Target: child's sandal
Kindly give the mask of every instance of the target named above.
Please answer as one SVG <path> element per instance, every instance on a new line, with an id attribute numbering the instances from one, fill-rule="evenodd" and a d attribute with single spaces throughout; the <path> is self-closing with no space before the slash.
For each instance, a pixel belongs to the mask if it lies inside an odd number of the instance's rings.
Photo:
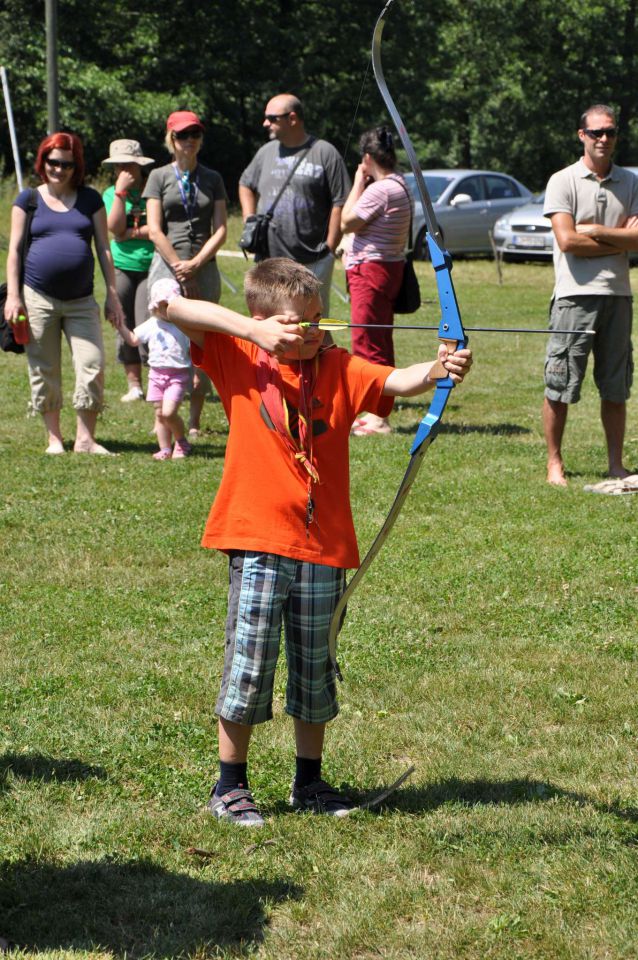
<path id="1" fill-rule="evenodd" d="M 154 460 L 163 461 L 171 459 L 172 455 L 172 451 L 170 447 L 168 448 L 162 448 L 153 454 L 152 456 Z"/>
<path id="2" fill-rule="evenodd" d="M 175 444 L 172 453 L 172 459 L 181 459 L 190 455 L 192 451 L 192 445 L 184 438 L 175 441 Z"/>

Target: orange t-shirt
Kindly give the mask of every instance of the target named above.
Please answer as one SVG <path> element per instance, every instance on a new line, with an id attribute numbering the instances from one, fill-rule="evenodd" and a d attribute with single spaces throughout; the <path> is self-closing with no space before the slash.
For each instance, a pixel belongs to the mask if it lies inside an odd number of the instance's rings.
<path id="1" fill-rule="evenodd" d="M 386 417 L 392 408 L 393 398 L 382 396 L 383 386 L 393 367 L 372 364 L 335 347 L 320 353 L 316 382 L 311 400 L 313 415 L 313 459 L 321 481 L 312 484 L 315 517 L 306 530 L 308 474 L 296 461 L 264 409 L 255 374 L 258 350 L 254 344 L 224 334 L 206 333 L 203 349 L 191 344 L 193 362 L 209 374 L 219 392 L 230 426 L 222 479 L 205 527 L 202 546 L 223 551 L 244 550 L 269 553 L 341 568 L 356 568 L 360 563 L 350 504 L 349 489 L 349 433 L 354 418 L 364 409 Z M 280 364 L 285 399 L 294 424 L 299 401 L 299 365 Z"/>

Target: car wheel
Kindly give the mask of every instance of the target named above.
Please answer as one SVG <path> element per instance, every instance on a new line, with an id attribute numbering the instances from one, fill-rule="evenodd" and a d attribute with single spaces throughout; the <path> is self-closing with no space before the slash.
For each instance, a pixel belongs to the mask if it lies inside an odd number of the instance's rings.
<path id="1" fill-rule="evenodd" d="M 429 261 L 430 259 L 429 248 L 426 237 L 426 227 L 424 226 L 417 236 L 414 246 L 414 259 L 418 260 Z M 439 226 L 439 231 L 441 238 L 441 240 L 444 244 L 444 237 L 443 232 Z"/>
<path id="2" fill-rule="evenodd" d="M 423 261 L 424 260 L 429 260 L 429 250 L 426 237 L 426 229 L 424 226 L 417 236 L 414 246 L 414 259 Z"/>

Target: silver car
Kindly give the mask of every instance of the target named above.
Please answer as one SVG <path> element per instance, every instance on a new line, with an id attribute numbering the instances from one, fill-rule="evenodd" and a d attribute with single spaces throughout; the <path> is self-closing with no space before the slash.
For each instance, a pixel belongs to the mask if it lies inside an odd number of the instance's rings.
<path id="1" fill-rule="evenodd" d="M 495 244 L 505 260 L 542 259 L 551 259 L 553 254 L 554 238 L 550 219 L 543 216 L 544 191 L 530 202 L 503 216 L 495 224 L 493 230 Z M 638 175 L 638 167 L 627 167 L 634 175 Z M 632 261 L 637 260 L 637 255 L 633 253 L 629 255 Z"/>
<path id="2" fill-rule="evenodd" d="M 550 220 L 543 215 L 544 191 L 526 204 L 500 218 L 494 225 L 493 232 L 495 245 L 505 260 L 547 258 L 552 258 L 554 238 Z"/>
<path id="3" fill-rule="evenodd" d="M 498 219 L 515 208 L 528 202 L 533 193 L 514 178 L 502 173 L 492 171 L 459 169 L 434 169 L 423 171 L 437 221 L 443 237 L 444 245 L 450 253 L 491 253 L 489 233 Z M 425 221 L 414 175 L 407 173 L 405 180 L 415 199 L 415 206 L 412 236 L 416 257 L 420 259 L 428 258 Z"/>

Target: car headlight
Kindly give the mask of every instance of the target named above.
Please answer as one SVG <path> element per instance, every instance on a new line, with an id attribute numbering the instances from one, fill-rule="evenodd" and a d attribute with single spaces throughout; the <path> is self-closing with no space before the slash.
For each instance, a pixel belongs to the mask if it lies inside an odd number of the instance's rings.
<path id="1" fill-rule="evenodd" d="M 509 228 L 511 220 L 511 213 L 503 216 L 496 221 L 494 225 L 494 231 L 502 231 Z"/>

